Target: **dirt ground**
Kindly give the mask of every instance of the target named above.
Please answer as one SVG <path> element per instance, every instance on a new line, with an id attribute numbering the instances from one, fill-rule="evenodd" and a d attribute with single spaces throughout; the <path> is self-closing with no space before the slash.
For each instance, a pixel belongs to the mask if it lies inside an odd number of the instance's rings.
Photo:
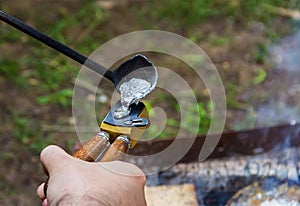
<path id="1" fill-rule="evenodd" d="M 35 190 L 38 185 L 45 180 L 46 176 L 42 172 L 39 162 L 39 154 L 29 149 L 26 144 L 22 144 L 18 139 L 14 138 L 14 130 L 15 126 L 12 117 L 15 110 L 24 114 L 28 114 L 30 118 L 37 120 L 41 119 L 45 122 L 52 123 L 59 119 L 66 121 L 72 116 L 71 108 L 65 108 L 58 106 L 38 106 L 34 100 L 35 91 L 30 91 L 18 88 L 12 83 L 5 81 L 4 77 L 0 76 L 0 109 L 1 113 L 0 118 L 0 149 L 1 153 L 0 158 L 0 205 L 36 205 L 41 204 L 35 194 Z M 233 94 L 239 105 L 228 110 L 227 119 L 227 129 L 235 129 L 234 125 L 249 111 L 247 105 L 250 104 L 262 104 L 266 102 L 263 97 L 267 93 L 259 91 L 270 88 L 269 84 L 265 84 L 253 85 L 249 88 L 244 87 L 259 73 L 259 68 L 265 70 L 268 74 L 267 78 L 272 78 L 272 75 L 279 75 L 270 70 L 269 66 L 258 61 L 253 57 L 253 53 L 260 44 L 269 44 L 269 40 L 266 36 L 266 29 L 263 23 L 254 21 L 239 23 L 241 22 L 233 22 L 229 23 L 224 21 L 220 18 L 209 18 L 193 27 L 193 33 L 198 32 L 205 36 L 197 42 L 213 61 L 221 75 L 224 82 L 228 82 L 233 81 L 239 85 L 235 88 Z M 56 1 L 26 0 L 16 2 L 8 0 L 5 0 L 1 6 L 8 12 L 25 20 L 31 15 L 38 13 L 51 24 L 58 18 L 57 12 L 57 8 L 66 9 L 75 13 L 80 5 L 68 0 L 57 2 Z M 114 37 L 131 31 L 154 28 L 152 26 L 139 24 L 135 16 L 128 11 L 129 4 L 121 4 L 106 11 L 109 15 L 102 27 L 103 31 L 110 37 Z M 58 132 L 52 131 L 51 135 L 55 143 L 61 146 L 70 152 L 76 135 L 71 125 L 69 132 Z M 27 49 L 21 46 L 21 41 L 0 45 L 1 50 L 0 57 L 3 51 L 16 55 L 16 60 Z M 208 36 L 221 35 L 227 30 L 231 33 L 226 45 L 209 43 Z M 189 36 L 189 31 L 184 28 L 172 28 L 163 21 L 157 25 L 155 29 L 168 30 L 185 36 Z M 278 28 L 283 34 L 288 30 L 285 23 L 286 19 L 281 17 L 274 19 L 273 26 L 274 29 Z M 184 74 L 192 81 L 194 77 Z M 141 9 L 148 4 L 141 3 Z"/>

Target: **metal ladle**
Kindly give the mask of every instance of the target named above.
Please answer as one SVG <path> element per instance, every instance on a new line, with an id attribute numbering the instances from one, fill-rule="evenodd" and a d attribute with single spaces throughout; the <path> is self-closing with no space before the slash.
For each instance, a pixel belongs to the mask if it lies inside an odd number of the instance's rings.
<path id="1" fill-rule="evenodd" d="M 120 94 L 119 88 L 122 82 L 128 81 L 132 78 L 136 78 L 143 79 L 149 82 L 151 86 L 148 93 L 143 96 L 145 96 L 152 91 L 155 87 L 157 80 L 157 71 L 155 67 L 147 58 L 140 54 L 136 55 L 127 61 L 122 64 L 116 69 L 113 71 L 108 70 L 108 69 L 85 56 L 61 43 L 41 32 L 37 30 L 18 19 L 0 10 L 0 20 L 8 24 L 32 37 L 54 49 L 59 52 L 63 54 L 94 71 L 108 79 L 114 83 L 116 89 Z"/>

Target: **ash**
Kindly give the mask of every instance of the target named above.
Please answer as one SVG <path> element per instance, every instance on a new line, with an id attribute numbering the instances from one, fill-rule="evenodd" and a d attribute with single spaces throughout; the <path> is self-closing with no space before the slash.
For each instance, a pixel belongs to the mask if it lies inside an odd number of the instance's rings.
<path id="1" fill-rule="evenodd" d="M 239 190 L 246 186 L 269 177 L 273 177 L 279 180 L 288 180 L 300 184 L 300 148 L 289 148 L 280 152 L 275 152 L 252 156 L 244 156 L 207 160 L 203 162 L 194 162 L 186 164 L 183 163 L 177 164 L 170 168 L 161 172 L 147 176 L 147 186 L 180 184 L 187 183 L 192 183 L 195 185 L 199 206 L 224 206 L 230 198 Z M 291 200 L 288 205 L 294 206 L 300 204 L 299 202 L 295 203 Z M 273 202 L 269 202 L 273 205 L 277 205 Z M 268 205 L 267 200 L 264 205 Z"/>

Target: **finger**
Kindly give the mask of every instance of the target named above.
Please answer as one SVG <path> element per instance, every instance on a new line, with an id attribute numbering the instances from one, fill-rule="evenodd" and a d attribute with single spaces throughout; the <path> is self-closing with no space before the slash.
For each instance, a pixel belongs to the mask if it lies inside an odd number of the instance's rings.
<path id="1" fill-rule="evenodd" d="M 43 149 L 40 155 L 40 158 L 43 165 L 43 167 L 45 167 L 46 172 L 49 172 L 50 174 L 55 171 L 65 168 L 68 163 L 69 160 L 70 162 L 71 156 L 67 154 L 64 150 L 59 147 L 54 145 L 50 145 Z"/>
<path id="2" fill-rule="evenodd" d="M 42 206 L 48 206 L 48 202 L 47 199 L 44 199 L 42 203 Z"/>
<path id="3" fill-rule="evenodd" d="M 42 185 L 39 185 L 36 191 L 37 194 L 40 199 L 43 200 L 46 198 L 44 192 L 44 183 L 40 184 Z"/>
<path id="4" fill-rule="evenodd" d="M 44 162 L 41 162 L 43 171 L 48 177 L 49 175 L 49 174 L 46 168 L 43 163 Z"/>

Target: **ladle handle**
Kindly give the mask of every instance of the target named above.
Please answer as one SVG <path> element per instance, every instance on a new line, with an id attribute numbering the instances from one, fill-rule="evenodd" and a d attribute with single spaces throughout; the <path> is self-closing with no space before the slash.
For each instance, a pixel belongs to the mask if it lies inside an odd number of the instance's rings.
<path id="1" fill-rule="evenodd" d="M 112 72 L 103 66 L 90 59 L 76 51 L 61 43 L 45 34 L 30 26 L 18 19 L 0 10 L 0 20 L 27 34 L 28 35 L 43 43 L 74 60 L 83 65 L 84 65 L 89 68 L 105 77 L 114 83 L 115 83 Z"/>

